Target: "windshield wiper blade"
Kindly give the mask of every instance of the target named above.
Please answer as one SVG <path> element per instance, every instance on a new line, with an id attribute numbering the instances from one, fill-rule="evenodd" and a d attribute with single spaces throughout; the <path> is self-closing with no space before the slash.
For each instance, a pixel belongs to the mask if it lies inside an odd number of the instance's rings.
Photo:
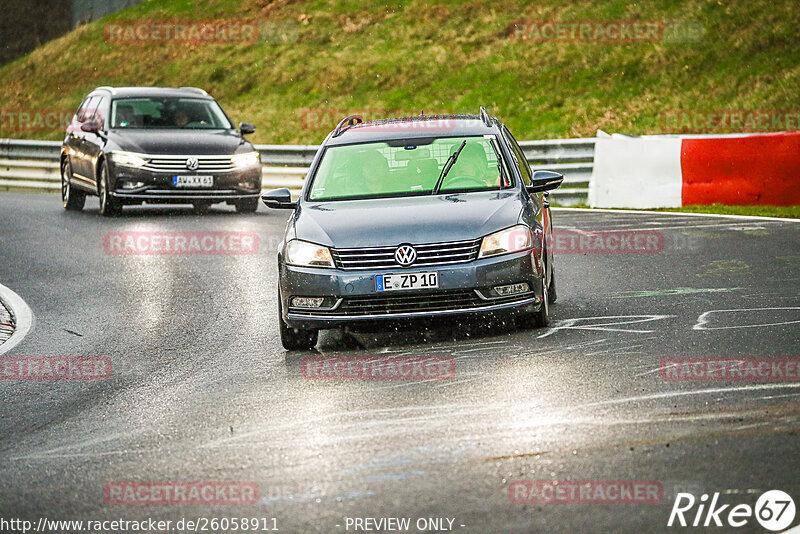
<path id="1" fill-rule="evenodd" d="M 490 143 L 497 159 L 497 165 L 499 173 L 501 180 L 501 188 L 506 187 L 511 185 L 511 181 L 506 175 L 506 173 L 502 164 L 502 158 L 495 141 L 493 139 Z"/>
<path id="2" fill-rule="evenodd" d="M 444 179 L 452 167 L 455 163 L 461 152 L 464 148 L 467 142 L 468 141 L 464 140 L 457 151 L 450 156 L 446 162 L 443 168 L 432 192 L 433 195 L 438 194 Z"/>

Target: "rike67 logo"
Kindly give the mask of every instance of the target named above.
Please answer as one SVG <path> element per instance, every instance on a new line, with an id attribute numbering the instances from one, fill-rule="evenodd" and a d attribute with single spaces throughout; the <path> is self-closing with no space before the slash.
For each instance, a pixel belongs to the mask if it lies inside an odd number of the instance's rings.
<path id="1" fill-rule="evenodd" d="M 780 490 L 771 490 L 761 494 L 753 508 L 748 504 L 720 503 L 720 492 L 715 492 L 709 501 L 709 494 L 703 494 L 698 500 L 692 493 L 677 493 L 667 524 L 668 527 L 676 526 L 687 527 L 742 527 L 751 523 L 753 517 L 760 526 L 770 531 L 781 531 L 789 527 L 795 519 L 796 510 L 794 502 L 790 495 Z"/>

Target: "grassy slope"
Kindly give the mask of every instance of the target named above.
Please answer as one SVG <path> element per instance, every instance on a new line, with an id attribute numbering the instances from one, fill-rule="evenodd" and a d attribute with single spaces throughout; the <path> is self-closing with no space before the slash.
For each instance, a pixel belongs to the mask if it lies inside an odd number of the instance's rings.
<path id="1" fill-rule="evenodd" d="M 334 112 L 321 121 L 308 116 L 302 110 L 318 108 L 360 112 L 375 110 L 466 112 L 474 113 L 482 103 L 506 122 L 520 139 L 592 136 L 598 128 L 611 132 L 660 133 L 660 112 L 669 109 L 800 109 L 800 60 L 800 11 L 793 0 L 651 2 L 542 0 L 532 3 L 517 0 L 411 1 L 353 0 L 296 2 L 260 0 L 164 0 L 145 3 L 79 29 L 0 69 L 0 109 L 73 109 L 88 91 L 98 85 L 192 85 L 205 88 L 218 98 L 235 121 L 249 120 L 259 127 L 252 140 L 263 143 L 318 143 L 331 127 Z M 698 42 L 643 44 L 511 42 L 508 38 L 508 22 L 519 19 L 552 20 L 620 19 L 659 20 L 692 19 L 702 21 L 706 35 Z M 147 19 L 215 19 L 248 18 L 268 25 L 272 37 L 251 45 L 123 45 L 104 42 L 104 22 Z M 5 131 L 0 136 L 59 139 L 63 132 Z"/>

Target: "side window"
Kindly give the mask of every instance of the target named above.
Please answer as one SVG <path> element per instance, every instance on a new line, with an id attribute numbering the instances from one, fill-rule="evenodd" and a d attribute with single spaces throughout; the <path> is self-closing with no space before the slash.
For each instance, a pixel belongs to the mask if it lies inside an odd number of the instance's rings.
<path id="1" fill-rule="evenodd" d="M 94 114 L 99 97 L 94 96 L 87 99 L 81 106 L 76 116 L 77 120 L 82 123 L 89 117 Z"/>
<path id="2" fill-rule="evenodd" d="M 80 105 L 73 118 L 73 122 L 79 123 L 83 121 L 83 118 L 88 104 L 91 99 L 86 97 Z"/>
<path id="3" fill-rule="evenodd" d="M 503 134 L 512 150 L 513 155 L 519 168 L 524 184 L 529 186 L 531 183 L 531 170 L 524 153 L 513 136 L 506 127 L 503 127 Z"/>
<path id="4" fill-rule="evenodd" d="M 100 118 L 103 125 L 103 129 L 107 129 L 109 125 L 110 109 L 110 97 L 105 95 L 100 98 L 99 103 L 97 103 L 97 107 L 96 114 Z"/>

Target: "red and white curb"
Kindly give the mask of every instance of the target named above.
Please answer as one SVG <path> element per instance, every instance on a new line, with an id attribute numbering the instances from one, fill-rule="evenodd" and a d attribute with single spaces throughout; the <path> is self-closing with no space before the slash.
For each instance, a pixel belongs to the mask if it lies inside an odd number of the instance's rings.
<path id="1" fill-rule="evenodd" d="M 692 136 L 626 136 L 617 134 L 597 138 L 588 195 L 589 206 L 601 208 L 643 208 L 674 207 L 720 203 L 726 205 L 767 205 L 790 206 L 800 204 L 800 182 L 796 179 L 800 171 L 800 132 L 783 133 L 727 135 L 699 138 Z"/>
<path id="2" fill-rule="evenodd" d="M 23 299 L 13 291 L 0 283 L 0 354 L 7 352 L 20 343 L 32 328 L 34 321 L 33 313 Z"/>

